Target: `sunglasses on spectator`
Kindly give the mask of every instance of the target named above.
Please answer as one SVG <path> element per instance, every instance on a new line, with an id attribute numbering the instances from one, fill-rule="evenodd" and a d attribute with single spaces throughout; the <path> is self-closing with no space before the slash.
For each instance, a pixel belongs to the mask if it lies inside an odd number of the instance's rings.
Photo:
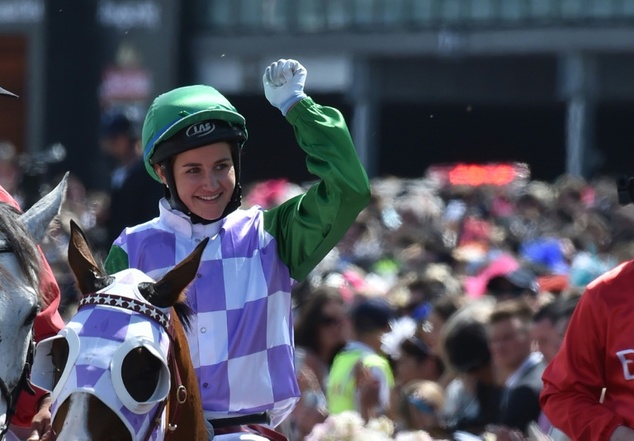
<path id="1" fill-rule="evenodd" d="M 408 402 L 414 406 L 419 412 L 429 415 L 435 415 L 436 412 L 432 406 L 424 400 L 419 397 L 415 395 L 409 395 L 408 398 Z"/>
<path id="2" fill-rule="evenodd" d="M 423 341 L 416 337 L 412 336 L 404 340 L 403 341 L 400 346 L 401 351 L 408 355 L 413 356 L 422 361 L 428 358 L 432 354 L 429 348 Z"/>
<path id="3" fill-rule="evenodd" d="M 335 317 L 326 315 L 322 315 L 319 320 L 319 323 L 325 326 L 329 326 L 336 325 L 340 324 L 343 320 L 343 319 L 339 317 Z"/>

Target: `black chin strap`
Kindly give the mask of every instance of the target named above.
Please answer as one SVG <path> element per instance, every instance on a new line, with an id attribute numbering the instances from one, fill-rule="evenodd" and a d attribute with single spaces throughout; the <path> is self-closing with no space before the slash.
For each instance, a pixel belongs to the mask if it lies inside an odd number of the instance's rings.
<path id="1" fill-rule="evenodd" d="M 0 428 L 0 441 L 4 439 L 10 427 L 11 420 L 16 411 L 18 399 L 23 390 L 32 395 L 35 395 L 35 391 L 32 388 L 29 380 L 34 357 L 34 353 L 35 345 L 33 335 L 31 335 L 25 364 L 18 384 L 10 391 L 4 380 L 0 377 L 0 391 L 4 399 L 7 403 L 7 410 L 4 424 Z"/>

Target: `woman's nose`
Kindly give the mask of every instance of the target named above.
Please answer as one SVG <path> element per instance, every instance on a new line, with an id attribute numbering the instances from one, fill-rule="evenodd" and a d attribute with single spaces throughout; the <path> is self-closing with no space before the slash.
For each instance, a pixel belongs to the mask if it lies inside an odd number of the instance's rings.
<path id="1" fill-rule="evenodd" d="M 205 184 L 211 188 L 217 188 L 219 180 L 216 175 L 212 172 L 208 173 L 205 179 Z"/>

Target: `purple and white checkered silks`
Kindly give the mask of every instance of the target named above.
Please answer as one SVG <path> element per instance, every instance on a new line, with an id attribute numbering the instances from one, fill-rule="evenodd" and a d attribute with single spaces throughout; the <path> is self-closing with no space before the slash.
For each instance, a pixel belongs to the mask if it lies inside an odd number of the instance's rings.
<path id="1" fill-rule="evenodd" d="M 157 280 L 183 259 L 205 238 L 210 238 L 203 255 L 196 277 L 187 290 L 187 302 L 196 313 L 191 319 L 187 336 L 192 362 L 199 383 L 205 419 L 213 419 L 231 417 L 268 411 L 273 427 L 282 422 L 295 406 L 300 394 L 295 375 L 291 289 L 296 282 L 291 278 L 289 269 L 279 256 L 276 239 L 264 229 L 263 211 L 255 207 L 248 210 L 237 210 L 219 222 L 208 224 L 192 224 L 170 210 L 167 203 L 163 198 L 160 203 L 160 218 L 126 229 L 115 243 L 127 253 L 130 266 L 140 269 Z"/>
<path id="2" fill-rule="evenodd" d="M 120 299 L 111 305 L 91 304 L 84 306 L 56 336 L 39 342 L 36 357 L 50 357 L 50 347 L 55 339 L 66 338 L 69 348 L 69 356 L 64 372 L 52 392 L 53 405 L 51 409 L 53 417 L 61 404 L 73 393 L 84 392 L 96 396 L 118 416 L 130 431 L 133 440 L 143 439 L 152 425 L 152 418 L 161 402 L 166 398 L 170 388 L 170 375 L 167 363 L 170 341 L 167 331 L 156 321 L 141 313 L 126 308 Z M 132 350 L 143 346 L 162 362 L 158 386 L 148 401 L 138 402 L 130 395 L 123 384 L 121 368 L 125 356 Z M 114 295 L 132 299 L 149 305 L 137 289 L 138 283 L 154 281 L 137 269 L 128 269 L 114 275 L 115 283 L 98 292 L 104 296 Z M 51 360 L 36 360 L 34 365 L 42 368 L 32 374 L 34 384 L 46 390 L 51 390 L 54 368 Z M 156 425 L 150 440 L 162 440 L 165 434 L 166 420 L 166 410 L 162 409 L 161 424 Z M 168 318 L 170 309 L 160 309 Z"/>

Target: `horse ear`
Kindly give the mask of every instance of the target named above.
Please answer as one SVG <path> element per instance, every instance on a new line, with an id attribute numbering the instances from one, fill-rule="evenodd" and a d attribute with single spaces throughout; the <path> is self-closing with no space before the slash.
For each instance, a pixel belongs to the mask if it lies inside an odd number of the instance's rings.
<path id="1" fill-rule="evenodd" d="M 101 270 L 97 264 L 88 245 L 87 239 L 84 233 L 79 226 L 71 218 L 70 225 L 70 237 L 68 251 L 68 261 L 77 281 L 80 292 L 84 295 L 96 292 L 106 284 L 107 277 Z"/>
<path id="2" fill-rule="evenodd" d="M 203 252 L 210 238 L 206 238 L 198 244 L 198 245 L 190 255 L 183 260 L 158 281 L 154 284 L 151 296 L 148 300 L 153 304 L 159 307 L 166 308 L 174 305 L 178 300 L 181 294 L 194 278 L 199 267 Z"/>
<path id="3" fill-rule="evenodd" d="M 20 216 L 20 220 L 31 234 L 37 243 L 41 242 L 47 232 L 49 224 L 58 213 L 65 198 L 69 173 L 67 171 L 58 185 L 46 195 Z"/>

